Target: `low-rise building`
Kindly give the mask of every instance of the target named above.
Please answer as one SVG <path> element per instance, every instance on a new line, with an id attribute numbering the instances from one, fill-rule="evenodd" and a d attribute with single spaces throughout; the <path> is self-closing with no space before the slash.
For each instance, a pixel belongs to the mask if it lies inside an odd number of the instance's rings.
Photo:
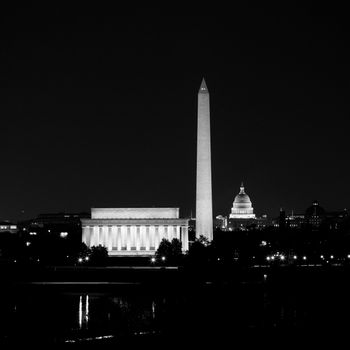
<path id="1" fill-rule="evenodd" d="M 174 238 L 179 239 L 182 243 L 182 251 L 188 251 L 188 219 L 179 218 L 179 208 L 91 208 L 91 219 L 82 219 L 82 240 L 89 247 L 101 245 L 107 247 L 109 256 L 149 256 L 154 254 L 163 238 L 170 241 Z"/>

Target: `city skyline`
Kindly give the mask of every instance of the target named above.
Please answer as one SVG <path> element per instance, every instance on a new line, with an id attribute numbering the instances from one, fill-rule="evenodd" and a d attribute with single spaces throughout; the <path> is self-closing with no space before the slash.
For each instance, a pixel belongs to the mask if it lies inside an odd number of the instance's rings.
<path id="1" fill-rule="evenodd" d="M 122 11 L 119 3 L 30 3 L 6 2 L 0 10 L 0 270 L 2 286 L 0 296 L 0 343 L 12 347 L 39 347 L 91 346 L 100 348 L 165 346 L 169 343 L 181 349 L 185 344 L 196 349 L 213 342 L 214 348 L 243 343 L 246 347 L 269 347 L 273 344 L 317 344 L 329 340 L 343 344 L 349 328 L 350 216 L 350 179 L 348 132 L 350 128 L 350 28 L 347 7 L 334 3 L 322 4 L 283 2 L 276 4 L 244 2 L 231 4 L 228 9 L 211 5 L 192 13 L 187 9 L 134 6 L 131 12 Z"/>
<path id="2" fill-rule="evenodd" d="M 3 169 L 0 184 L 0 219 L 16 220 L 31 217 L 44 212 L 67 212 L 88 211 L 90 207 L 180 207 L 182 217 L 195 212 L 196 112 L 198 87 L 204 75 L 210 90 L 211 103 L 213 215 L 228 213 L 242 180 L 247 188 L 257 214 L 277 216 L 281 206 L 288 212 L 305 210 L 315 199 L 327 210 L 338 210 L 348 207 L 350 191 L 348 184 L 349 168 L 346 161 L 348 150 L 346 134 L 349 123 L 349 52 L 346 44 L 348 29 L 341 17 L 319 10 L 312 15 L 309 8 L 269 13 L 267 9 L 253 8 L 249 15 L 229 21 L 219 16 L 154 17 L 150 22 L 139 16 L 121 17 L 89 13 L 67 14 L 62 7 L 43 16 L 21 8 L 6 15 L 2 24 L 7 40 L 1 51 L 0 64 L 2 77 L 0 103 L 3 134 L 0 140 L 0 157 Z"/>

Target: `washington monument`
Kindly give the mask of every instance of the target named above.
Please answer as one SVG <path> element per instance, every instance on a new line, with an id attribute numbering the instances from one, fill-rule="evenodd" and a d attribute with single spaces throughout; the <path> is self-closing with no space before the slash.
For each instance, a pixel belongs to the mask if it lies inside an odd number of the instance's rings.
<path id="1" fill-rule="evenodd" d="M 196 237 L 203 235 L 211 241 L 213 238 L 213 226 L 212 203 L 212 192 L 211 169 L 211 153 L 210 130 L 210 118 L 209 93 L 204 78 L 203 79 L 198 94 L 198 113 L 197 136 L 197 168 L 196 191 Z"/>

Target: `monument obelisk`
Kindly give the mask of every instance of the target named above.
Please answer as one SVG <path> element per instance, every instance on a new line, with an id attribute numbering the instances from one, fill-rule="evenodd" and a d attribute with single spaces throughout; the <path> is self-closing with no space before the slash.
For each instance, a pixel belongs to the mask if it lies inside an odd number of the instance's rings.
<path id="1" fill-rule="evenodd" d="M 211 241 L 213 238 L 213 225 L 212 202 L 211 162 L 210 122 L 209 92 L 206 85 L 204 78 L 203 79 L 198 94 L 198 113 L 197 136 L 197 163 L 196 196 L 196 237 L 203 236 L 207 238 Z"/>

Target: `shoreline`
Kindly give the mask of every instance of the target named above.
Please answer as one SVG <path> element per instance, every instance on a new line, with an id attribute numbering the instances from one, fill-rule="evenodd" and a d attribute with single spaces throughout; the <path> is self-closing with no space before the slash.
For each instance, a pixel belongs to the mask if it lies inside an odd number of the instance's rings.
<path id="1" fill-rule="evenodd" d="M 295 280 L 306 279 L 310 276 L 314 279 L 320 279 L 325 278 L 345 283 L 350 275 L 350 266 L 329 265 L 325 266 L 319 265 L 311 266 L 256 266 L 246 267 L 240 266 L 202 267 L 162 266 L 58 266 L 19 266 L 8 268 L 1 265 L 0 269 L 3 285 L 21 286 L 25 285 L 40 286 L 68 285 L 75 286 L 103 286 L 142 285 L 149 286 L 153 285 L 160 286 L 192 286 L 196 285 L 253 284 L 270 282 L 274 280 L 278 280 L 291 282 Z"/>

